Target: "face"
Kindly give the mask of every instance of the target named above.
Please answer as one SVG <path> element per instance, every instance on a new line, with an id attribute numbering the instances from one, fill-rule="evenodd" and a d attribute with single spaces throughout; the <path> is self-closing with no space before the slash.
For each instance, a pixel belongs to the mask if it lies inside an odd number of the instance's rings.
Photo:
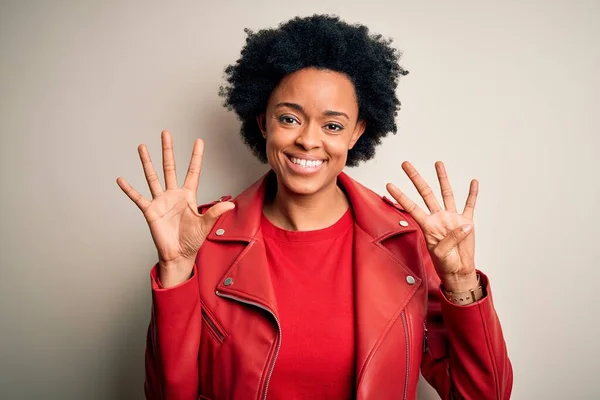
<path id="1" fill-rule="evenodd" d="M 306 68 L 285 76 L 271 94 L 267 106 L 266 112 L 257 119 L 266 140 L 266 150 L 268 161 L 277 175 L 279 185 L 283 184 L 288 191 L 297 194 L 313 194 L 335 184 L 337 175 L 344 169 L 348 152 L 355 144 L 365 129 L 365 121 L 358 121 L 358 104 L 353 84 L 347 76 L 341 73 L 313 68 Z"/>

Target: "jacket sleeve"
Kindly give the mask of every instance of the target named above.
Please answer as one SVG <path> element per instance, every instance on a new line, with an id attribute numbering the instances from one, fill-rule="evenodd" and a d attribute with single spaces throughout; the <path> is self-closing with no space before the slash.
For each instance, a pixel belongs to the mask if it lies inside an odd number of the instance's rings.
<path id="1" fill-rule="evenodd" d="M 485 297 L 475 303 L 465 306 L 456 305 L 448 301 L 441 291 L 441 283 L 435 269 L 424 240 L 420 248 L 427 278 L 428 294 L 427 329 L 427 346 L 423 355 L 421 370 L 423 376 L 436 390 L 442 399 L 509 399 L 512 389 L 513 373 L 500 323 L 493 305 L 492 294 L 487 276 L 479 271 L 481 282 L 485 292 Z"/>
<path id="2" fill-rule="evenodd" d="M 151 319 L 147 334 L 145 358 L 145 395 L 147 399 L 169 400 L 174 399 L 196 399 L 198 392 L 198 360 L 202 321 L 201 308 L 197 278 L 197 267 L 194 263 L 192 277 L 180 285 L 167 289 L 162 288 L 159 281 L 157 271 L 158 263 L 151 269 L 152 297 L 152 308 Z M 226 195 L 215 201 L 198 206 L 198 212 L 203 214 L 212 206 L 218 202 L 231 200 L 232 196 Z"/>
<path id="3" fill-rule="evenodd" d="M 151 269 L 152 295 L 152 309 L 150 325 L 148 329 L 145 358 L 145 395 L 147 399 L 158 399 L 163 400 L 178 399 L 196 399 L 198 391 L 198 359 L 201 323 L 201 314 L 196 264 L 194 266 L 193 275 L 189 280 L 175 287 L 164 289 L 159 284 L 157 273 L 158 263 Z"/>

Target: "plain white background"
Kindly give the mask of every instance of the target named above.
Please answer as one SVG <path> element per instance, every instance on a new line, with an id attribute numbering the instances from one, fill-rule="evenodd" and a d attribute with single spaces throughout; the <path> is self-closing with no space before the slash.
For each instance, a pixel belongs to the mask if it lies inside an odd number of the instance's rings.
<path id="1" fill-rule="evenodd" d="M 0 213 L 0 397 L 4 399 L 138 399 L 143 397 L 143 354 L 150 307 L 149 269 L 156 262 L 156 252 L 142 214 L 114 183 L 120 175 L 148 195 L 135 147 L 146 142 L 156 163 L 160 163 L 160 130 L 172 130 L 181 183 L 196 137 L 206 140 L 206 154 L 198 202 L 210 201 L 224 194 L 236 194 L 266 171 L 241 144 L 237 118 L 223 108 L 217 94 L 224 67 L 236 60 L 246 37 L 242 28 L 261 29 L 299 15 L 332 12 L 351 22 L 360 22 L 393 40 L 404 53 L 401 63 L 411 73 L 402 79 L 398 91 L 403 107 L 398 117 L 399 133 L 386 138 L 373 161 L 346 172 L 382 195 L 385 183 L 392 180 L 416 200 L 418 196 L 399 166 L 409 159 L 432 185 L 436 185 L 434 161 L 445 160 L 459 203 L 463 203 L 472 177 L 481 181 L 476 216 L 478 267 L 489 274 L 515 373 L 514 399 L 591 399 L 600 396 L 597 378 L 600 368 L 598 341 L 599 215 L 600 3 L 596 1 L 379 1 L 220 1 L 12 1 L 0 2 L 0 171 L 2 191 Z M 435 399 L 431 389 L 423 384 L 420 398 Z"/>

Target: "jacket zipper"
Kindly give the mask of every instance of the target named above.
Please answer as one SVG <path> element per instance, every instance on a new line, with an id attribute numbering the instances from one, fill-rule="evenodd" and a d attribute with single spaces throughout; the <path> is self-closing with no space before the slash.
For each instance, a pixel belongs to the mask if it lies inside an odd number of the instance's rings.
<path id="1" fill-rule="evenodd" d="M 426 321 L 423 322 L 424 332 L 423 349 L 423 353 L 427 352 L 428 348 L 428 330 L 426 325 Z"/>
<path id="2" fill-rule="evenodd" d="M 405 336 L 406 352 L 405 383 L 403 399 L 407 400 L 407 395 L 409 375 L 409 353 L 410 349 L 409 344 L 409 339 L 408 330 L 405 312 L 403 310 L 401 313 L 402 322 L 404 330 Z"/>
<path id="3" fill-rule="evenodd" d="M 208 315 L 202 307 L 201 313 L 204 321 L 205 321 L 209 328 L 217 339 L 219 343 L 222 343 L 224 339 L 224 335 Z"/>
<path id="4" fill-rule="evenodd" d="M 216 291 L 216 295 L 224 298 L 228 298 L 242 303 L 255 306 L 267 312 L 272 315 L 276 322 L 278 330 L 278 337 L 276 350 L 271 362 L 268 373 L 266 381 L 264 388 L 264 392 L 262 396 L 261 396 L 263 400 L 265 400 L 267 396 L 268 388 L 278 354 L 280 349 L 281 343 L 281 338 L 282 334 L 280 324 L 277 318 L 273 312 L 269 309 L 262 305 L 258 303 L 246 300 L 227 294 Z"/>

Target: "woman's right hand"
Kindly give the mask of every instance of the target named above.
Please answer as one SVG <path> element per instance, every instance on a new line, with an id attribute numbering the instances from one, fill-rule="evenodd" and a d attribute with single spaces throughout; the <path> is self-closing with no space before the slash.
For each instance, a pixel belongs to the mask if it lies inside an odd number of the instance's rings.
<path id="1" fill-rule="evenodd" d="M 159 265 L 158 274 L 162 287 L 167 288 L 175 286 L 187 280 L 191 275 L 197 252 L 215 223 L 220 216 L 235 207 L 232 202 L 221 202 L 214 205 L 203 214 L 198 213 L 196 197 L 203 156 L 204 144 L 200 138 L 195 141 L 192 155 L 183 187 L 178 187 L 176 173 L 172 139 L 169 131 L 163 131 L 161 136 L 163 165 L 166 189 L 163 191 L 145 144 L 141 144 L 138 149 L 143 168 L 152 196 L 152 201 L 147 200 L 121 177 L 117 177 L 117 184 L 125 193 L 141 210 L 149 226 L 153 240 L 158 251 Z"/>

